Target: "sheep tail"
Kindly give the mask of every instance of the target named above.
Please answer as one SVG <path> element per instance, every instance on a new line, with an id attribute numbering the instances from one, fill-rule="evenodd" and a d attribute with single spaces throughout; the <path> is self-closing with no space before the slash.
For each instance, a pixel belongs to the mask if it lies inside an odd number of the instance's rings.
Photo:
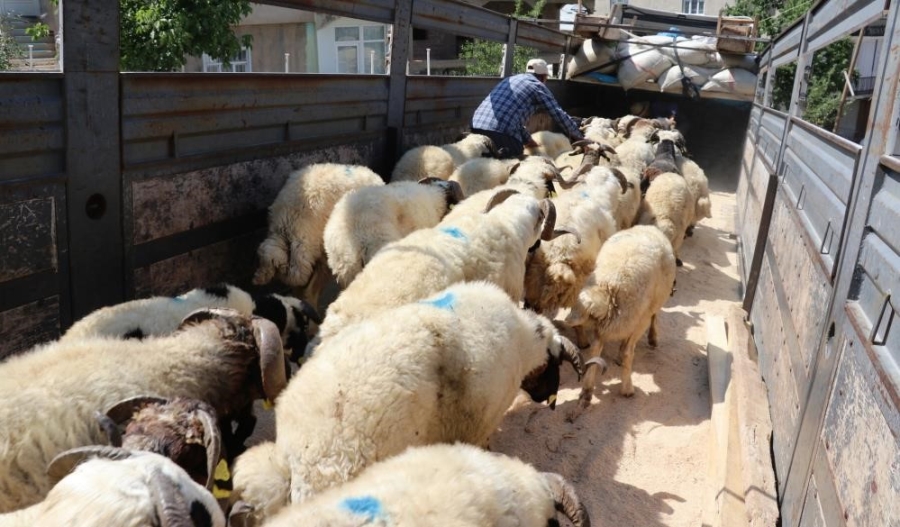
<path id="1" fill-rule="evenodd" d="M 554 501 L 556 509 L 567 517 L 575 527 L 591 527 L 590 517 L 585 507 L 581 502 L 573 486 L 557 473 L 544 472 L 542 475 L 550 488 L 551 496 Z"/>

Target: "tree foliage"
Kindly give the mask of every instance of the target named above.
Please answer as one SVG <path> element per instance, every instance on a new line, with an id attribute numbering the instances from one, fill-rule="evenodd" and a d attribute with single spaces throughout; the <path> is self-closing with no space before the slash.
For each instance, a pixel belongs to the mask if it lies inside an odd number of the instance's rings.
<path id="1" fill-rule="evenodd" d="M 9 70 L 12 65 L 12 60 L 18 58 L 22 55 L 22 51 L 12 35 L 12 32 L 5 18 L 0 17 L 0 71 Z"/>
<path id="2" fill-rule="evenodd" d="M 238 54 L 243 46 L 250 47 L 252 38 L 248 35 L 237 37 L 231 28 L 252 11 L 250 0 L 120 0 L 120 15 L 121 69 L 128 71 L 173 71 L 184 65 L 187 56 L 199 56 L 204 53 L 227 64 L 230 58 Z"/>
<path id="3" fill-rule="evenodd" d="M 803 118 L 814 124 L 830 130 L 834 127 L 841 95 L 845 83 L 844 72 L 849 66 L 854 45 L 850 38 L 844 38 L 816 51 L 812 61 L 811 76 L 807 93 L 807 103 Z"/>
<path id="4" fill-rule="evenodd" d="M 478 39 L 473 40 L 463 43 L 459 57 L 466 60 L 466 75 L 499 76 L 503 61 L 503 43 Z M 513 72 L 524 72 L 528 60 L 537 54 L 537 50 L 528 47 L 514 46 Z M 524 12 L 524 5 L 522 0 L 516 0 L 513 16 L 517 18 L 539 18 L 543 10 L 546 0 L 539 0 L 528 10 Z"/>

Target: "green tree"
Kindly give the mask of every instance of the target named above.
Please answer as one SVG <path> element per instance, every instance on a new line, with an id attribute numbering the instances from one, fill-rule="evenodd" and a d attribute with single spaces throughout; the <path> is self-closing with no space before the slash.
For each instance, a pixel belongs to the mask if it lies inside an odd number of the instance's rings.
<path id="1" fill-rule="evenodd" d="M 804 15 L 812 5 L 812 0 L 737 0 L 733 6 L 726 6 L 725 14 L 729 16 L 744 16 L 757 17 L 759 21 L 759 36 L 773 39 L 795 21 Z M 765 44 L 757 43 L 756 47 L 757 51 L 761 51 Z"/>
<path id="2" fill-rule="evenodd" d="M 812 62 L 811 75 L 808 87 L 806 109 L 803 116 L 805 120 L 829 130 L 834 128 L 841 94 L 845 83 L 844 72 L 848 69 L 854 45 L 850 38 L 844 38 L 816 51 Z"/>
<path id="3" fill-rule="evenodd" d="M 232 27 L 253 10 L 248 0 L 120 0 L 121 52 L 121 69 L 128 71 L 173 71 L 184 65 L 186 55 L 199 56 L 205 53 L 215 59 L 226 63 L 241 50 L 241 46 L 250 47 L 252 38 L 248 35 L 240 37 L 234 34 Z"/>
<path id="4" fill-rule="evenodd" d="M 495 76 L 499 75 L 503 60 L 503 43 L 477 39 L 462 44 L 459 57 L 466 60 L 466 75 Z M 514 46 L 513 72 L 524 72 L 528 60 L 538 54 L 537 50 L 528 47 Z M 523 0 L 516 0 L 513 16 L 517 18 L 539 18 L 543 10 L 546 0 L 538 0 L 527 12 L 523 10 Z"/>
<path id="5" fill-rule="evenodd" d="M 0 72 L 11 68 L 12 60 L 20 57 L 22 52 L 12 35 L 10 28 L 5 18 L 0 17 Z"/>

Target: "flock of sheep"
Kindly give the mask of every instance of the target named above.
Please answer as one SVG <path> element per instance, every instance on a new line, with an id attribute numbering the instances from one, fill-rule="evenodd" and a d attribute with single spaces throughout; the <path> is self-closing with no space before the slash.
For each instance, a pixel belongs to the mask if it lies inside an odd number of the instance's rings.
<path id="1" fill-rule="evenodd" d="M 314 164 L 292 173 L 269 210 L 269 236 L 258 248 L 257 286 L 276 281 L 292 287 L 297 296 L 251 295 L 231 284 L 193 290 L 174 298 L 154 297 L 100 309 L 75 323 L 61 338 L 0 363 L 0 526 L 63 525 L 226 526 L 246 526 L 467 525 L 557 526 L 557 510 L 576 526 L 588 527 L 591 520 L 572 486 L 556 473 L 541 473 L 522 461 L 482 449 L 521 390 L 554 408 L 563 361 L 573 367 L 583 386 L 570 418 L 589 408 L 597 376 L 607 369 L 601 354 L 604 342 L 621 341 L 621 395 L 632 396 L 631 369 L 636 341 L 647 331 L 650 346 L 657 345 L 656 314 L 673 293 L 679 248 L 695 223 L 711 215 L 706 175 L 685 153 L 685 140 L 670 121 L 627 116 L 617 120 L 590 118 L 582 122 L 586 140 L 572 144 L 562 135 L 539 131 L 523 159 L 493 160 L 493 144 L 484 136 L 470 135 L 451 145 L 414 147 L 399 160 L 388 184 L 366 166 Z M 258 399 L 274 404 L 276 432 L 274 439 L 245 448 L 256 423 L 252 403 Z M 317 310 L 320 294 L 333 279 L 342 290 L 321 318 Z"/>

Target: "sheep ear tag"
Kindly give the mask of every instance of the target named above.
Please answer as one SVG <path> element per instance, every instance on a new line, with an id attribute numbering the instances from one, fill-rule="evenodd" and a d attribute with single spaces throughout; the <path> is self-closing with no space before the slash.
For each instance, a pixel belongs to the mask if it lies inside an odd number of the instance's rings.
<path id="1" fill-rule="evenodd" d="M 267 398 L 262 401 L 263 408 L 266 410 L 271 410 L 275 407 L 274 406 L 273 402 L 269 399 Z"/>
<path id="2" fill-rule="evenodd" d="M 219 499 L 230 498 L 231 490 L 226 488 L 222 488 L 219 484 L 219 482 L 224 482 L 222 483 L 230 482 L 232 476 L 224 458 L 219 461 L 215 469 L 214 474 L 213 496 Z"/>

